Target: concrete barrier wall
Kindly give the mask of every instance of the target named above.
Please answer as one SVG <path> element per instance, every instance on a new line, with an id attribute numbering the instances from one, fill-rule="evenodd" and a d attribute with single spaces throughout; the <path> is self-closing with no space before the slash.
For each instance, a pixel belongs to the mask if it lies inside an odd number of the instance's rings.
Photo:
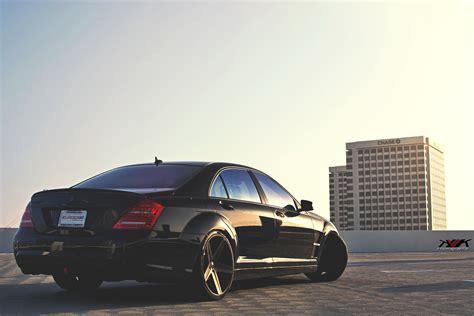
<path id="1" fill-rule="evenodd" d="M 0 253 L 5 252 L 13 252 L 13 239 L 15 234 L 17 230 L 17 228 L 0 228 Z"/>
<path id="2" fill-rule="evenodd" d="M 348 246 L 349 252 L 438 252 L 461 251 L 474 251 L 474 231 L 469 231 L 342 231 L 340 232 Z M 13 252 L 13 238 L 17 228 L 0 228 L 0 252 Z"/>
<path id="3" fill-rule="evenodd" d="M 342 231 L 340 232 L 347 245 L 350 252 L 439 252 L 462 251 L 474 251 L 474 230 L 468 231 Z"/>

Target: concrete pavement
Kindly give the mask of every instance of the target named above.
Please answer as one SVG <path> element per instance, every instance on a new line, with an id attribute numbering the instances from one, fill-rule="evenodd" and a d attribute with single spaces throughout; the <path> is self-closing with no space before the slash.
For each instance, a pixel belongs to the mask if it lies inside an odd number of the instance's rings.
<path id="1" fill-rule="evenodd" d="M 68 293 L 57 287 L 50 276 L 24 276 L 17 268 L 12 254 L 0 254 L 0 315 L 21 314 L 40 314 L 88 313 L 96 315 L 117 314 L 229 314 L 250 315 L 267 313 L 276 314 L 398 314 L 426 315 L 453 314 L 474 315 L 474 253 L 452 253 L 359 254 L 351 254 L 349 266 L 343 276 L 337 281 L 329 283 L 311 283 L 302 275 L 236 282 L 232 290 L 223 301 L 207 302 L 197 301 L 190 297 L 179 287 L 166 284 L 151 284 L 131 282 L 105 283 L 95 292 L 83 295 Z"/>

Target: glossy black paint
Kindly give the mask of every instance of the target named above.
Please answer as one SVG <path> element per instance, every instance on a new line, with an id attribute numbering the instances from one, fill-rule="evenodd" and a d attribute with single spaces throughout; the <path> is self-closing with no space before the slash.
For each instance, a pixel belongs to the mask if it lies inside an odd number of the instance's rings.
<path id="1" fill-rule="evenodd" d="M 333 224 L 313 212 L 304 211 L 295 199 L 295 204 L 299 209 L 290 210 L 268 205 L 262 189 L 252 176 L 261 197 L 262 203 L 210 197 L 209 190 L 216 176 L 223 170 L 231 168 L 244 169 L 252 175 L 254 169 L 237 164 L 182 162 L 202 167 L 201 171 L 181 187 L 170 190 L 138 189 L 131 190 L 85 189 L 72 188 L 39 192 L 33 195 L 31 201 L 34 228 L 20 228 L 15 236 L 14 249 L 16 261 L 25 274 L 51 274 L 63 268 L 89 270 L 99 273 L 107 281 L 131 279 L 151 282 L 166 279 L 188 278 L 195 266 L 204 238 L 213 230 L 221 231 L 229 240 L 233 248 L 235 261 L 235 279 L 299 273 L 310 273 L 316 271 L 325 235 L 338 234 Z M 166 207 L 151 231 L 122 231 L 111 228 L 128 207 L 145 198 L 154 200 Z M 66 229 L 57 227 L 59 211 L 65 209 L 87 209 L 89 214 L 84 228 Z"/>

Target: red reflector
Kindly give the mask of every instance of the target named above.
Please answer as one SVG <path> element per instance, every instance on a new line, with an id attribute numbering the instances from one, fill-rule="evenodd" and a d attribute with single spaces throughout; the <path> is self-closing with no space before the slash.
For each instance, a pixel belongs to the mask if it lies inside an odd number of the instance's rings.
<path id="1" fill-rule="evenodd" d="M 33 226 L 31 212 L 31 205 L 29 202 L 26 207 L 23 215 L 21 219 L 20 227 L 23 228 L 32 228 Z"/>
<path id="2" fill-rule="evenodd" d="M 136 205 L 128 210 L 118 221 L 113 227 L 114 229 L 133 230 L 151 230 L 153 227 L 164 208 L 162 205 L 152 200 L 147 199 L 141 201 Z"/>

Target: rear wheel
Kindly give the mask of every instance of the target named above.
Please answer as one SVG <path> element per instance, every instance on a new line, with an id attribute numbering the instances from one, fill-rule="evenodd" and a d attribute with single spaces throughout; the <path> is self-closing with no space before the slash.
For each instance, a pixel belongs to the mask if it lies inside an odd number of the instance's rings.
<path id="1" fill-rule="evenodd" d="M 335 235 L 329 235 L 325 241 L 323 250 L 318 264 L 318 268 L 316 272 L 312 273 L 306 273 L 305 275 L 310 279 L 314 281 L 319 281 L 324 282 L 333 281 L 339 278 L 343 273 L 347 265 L 348 257 L 347 252 L 347 248 L 345 244 L 339 236 Z"/>
<path id="2" fill-rule="evenodd" d="M 90 273 L 70 273 L 66 269 L 61 272 L 57 272 L 52 275 L 57 285 L 66 290 L 71 291 L 88 291 L 97 289 L 102 283 L 103 281 L 96 276 Z"/>
<path id="3" fill-rule="evenodd" d="M 206 238 L 203 244 L 199 258 L 194 270 L 195 275 L 194 280 L 196 290 L 206 298 L 214 300 L 222 299 L 230 289 L 233 281 L 234 273 L 234 256 L 231 244 L 226 236 L 222 233 L 217 231 L 212 231 Z"/>

